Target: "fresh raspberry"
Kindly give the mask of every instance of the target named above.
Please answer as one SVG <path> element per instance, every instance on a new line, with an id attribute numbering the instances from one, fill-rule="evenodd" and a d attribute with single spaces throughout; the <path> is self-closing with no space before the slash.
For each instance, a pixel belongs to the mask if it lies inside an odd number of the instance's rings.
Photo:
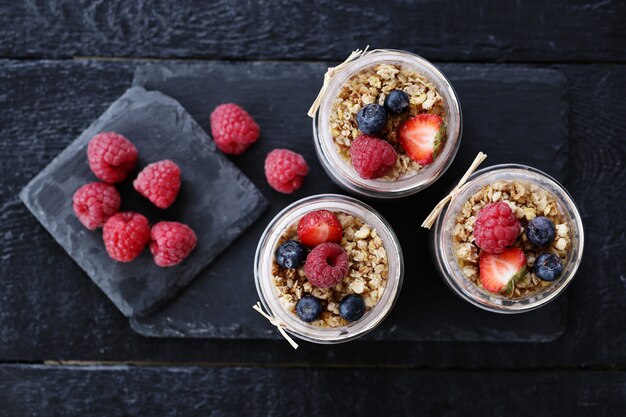
<path id="1" fill-rule="evenodd" d="M 210 116 L 212 137 L 217 146 L 223 153 L 228 154 L 239 155 L 249 148 L 258 139 L 260 129 L 254 120 L 244 109 L 237 105 L 232 103 L 218 105 Z"/>
<path id="2" fill-rule="evenodd" d="M 92 230 L 102 226 L 109 217 L 113 215 L 119 210 L 121 203 L 121 196 L 113 185 L 100 182 L 94 182 L 82 186 L 73 194 L 73 208 L 76 215 L 79 220 L 87 229 Z"/>
<path id="3" fill-rule="evenodd" d="M 337 285 L 347 275 L 349 266 L 349 261 L 347 253 L 339 244 L 333 243 L 322 243 L 314 248 L 308 255 L 304 268 L 305 275 L 312 285 L 321 288 L 327 288 Z"/>
<path id="4" fill-rule="evenodd" d="M 139 256 L 150 239 L 150 226 L 148 220 L 143 215 L 133 212 L 120 212 L 110 217 L 105 223 L 103 227 L 103 238 L 107 252 L 112 259 L 121 262 L 129 262 Z"/>
<path id="5" fill-rule="evenodd" d="M 486 204 L 478 213 L 476 219 L 473 233 L 476 245 L 488 253 L 502 253 L 505 248 L 513 244 L 522 230 L 522 226 L 507 203 L 502 202 Z"/>
<path id="6" fill-rule="evenodd" d="M 151 240 L 149 247 L 156 264 L 161 267 L 166 267 L 178 264 L 184 260 L 196 246 L 197 238 L 193 230 L 188 226 L 184 224 L 176 222 L 168 222 L 162 221 L 153 226 L 150 234 Z"/>
<path id="7" fill-rule="evenodd" d="M 305 160 L 300 154 L 284 149 L 275 149 L 268 154 L 265 161 L 265 172 L 266 178 L 270 186 L 275 190 L 282 193 L 289 194 L 295 191 L 301 187 L 304 178 L 308 173 L 308 166 Z"/>
<path id="8" fill-rule="evenodd" d="M 395 165 L 397 158 L 397 154 L 392 145 L 385 141 L 366 134 L 360 134 L 352 143 L 350 150 L 352 164 L 359 175 L 365 179 L 374 179 L 382 177 Z"/>
<path id="9" fill-rule="evenodd" d="M 93 137 L 88 144 L 88 159 L 89 165 L 96 177 L 103 181 L 110 183 L 115 183 L 123 181 L 136 165 L 138 156 L 138 152 L 135 146 L 127 139 L 122 135 L 112 132 L 102 132 Z"/>
<path id="10" fill-rule="evenodd" d="M 133 184 L 134 188 L 143 196 L 147 198 L 158 207 L 164 209 L 170 206 L 175 200 L 178 194 L 181 184 L 180 169 L 177 164 L 170 160 L 164 160 L 158 162 L 152 163 L 145 167 L 138 175 Z"/>

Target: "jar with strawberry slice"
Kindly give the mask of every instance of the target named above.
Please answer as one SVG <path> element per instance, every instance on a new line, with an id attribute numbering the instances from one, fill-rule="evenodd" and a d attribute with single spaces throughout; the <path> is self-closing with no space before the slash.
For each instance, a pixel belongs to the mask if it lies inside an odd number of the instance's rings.
<path id="1" fill-rule="evenodd" d="M 328 81 L 309 114 L 313 119 L 315 144 L 319 159 L 329 176 L 339 185 L 350 191 L 374 198 L 396 198 L 419 192 L 437 180 L 448 168 L 455 156 L 460 143 L 462 119 L 458 97 L 445 76 L 432 64 L 423 58 L 409 52 L 394 50 L 375 50 L 364 54 L 344 65 Z"/>
<path id="2" fill-rule="evenodd" d="M 255 279 L 261 301 L 266 309 L 285 324 L 286 330 L 305 340 L 321 343 L 335 343 L 360 337 L 379 324 L 391 309 L 399 293 L 404 268 L 400 246 L 395 234 L 386 221 L 370 207 L 355 199 L 339 195 L 327 194 L 305 198 L 291 205 L 277 215 L 267 228 L 258 246 L 255 261 Z"/>
<path id="3" fill-rule="evenodd" d="M 486 168 L 474 173 L 455 195 L 439 215 L 431 231 L 433 257 L 440 274 L 453 291 L 466 300 L 486 310 L 502 313 L 518 313 L 532 310 L 546 304 L 558 296 L 573 279 L 581 260 L 584 243 L 582 222 L 574 201 L 564 188 L 550 176 L 534 168 L 521 165 L 507 164 Z"/>

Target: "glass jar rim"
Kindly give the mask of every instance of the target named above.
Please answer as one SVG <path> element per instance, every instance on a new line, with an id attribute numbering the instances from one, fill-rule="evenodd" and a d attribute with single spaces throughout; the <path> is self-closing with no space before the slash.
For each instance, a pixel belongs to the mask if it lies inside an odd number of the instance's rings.
<path id="1" fill-rule="evenodd" d="M 397 50 L 376 50 L 347 64 L 340 72 L 331 79 L 313 120 L 314 141 L 317 154 L 328 175 L 338 184 L 348 191 L 375 198 L 398 198 L 416 193 L 428 187 L 443 175 L 454 159 L 458 150 L 462 134 L 462 116 L 459 98 L 449 81 L 440 70 L 427 60 L 413 53 Z M 447 116 L 447 139 L 442 151 L 432 164 L 428 165 L 412 176 L 392 181 L 384 180 L 367 180 L 360 177 L 351 165 L 347 164 L 339 155 L 330 132 L 329 118 L 333 103 L 339 90 L 347 80 L 359 71 L 368 67 L 385 62 L 406 64 L 433 83 L 442 96 Z"/>
<path id="2" fill-rule="evenodd" d="M 580 265 L 584 247 L 584 231 L 579 211 L 573 199 L 566 189 L 555 179 L 539 169 L 521 164 L 501 164 L 483 168 L 472 174 L 468 180 L 446 206 L 437 219 L 433 228 L 433 251 L 435 263 L 446 283 L 460 297 L 481 308 L 489 311 L 506 314 L 521 313 L 536 309 L 556 298 L 570 284 Z M 452 222 L 459 213 L 456 209 L 453 213 L 452 208 L 464 204 L 471 195 L 490 182 L 509 181 L 514 179 L 489 179 L 499 175 L 515 175 L 523 177 L 522 182 L 535 183 L 555 198 L 567 219 L 570 230 L 572 245 L 563 274 L 542 292 L 521 298 L 512 299 L 486 292 L 475 285 L 462 273 L 452 249 Z"/>
<path id="3" fill-rule="evenodd" d="M 303 198 L 291 204 L 276 215 L 268 225 L 262 235 L 255 254 L 254 269 L 255 283 L 260 300 L 265 310 L 285 324 L 285 330 L 298 338 L 315 343 L 330 344 L 346 342 L 362 336 L 377 327 L 387 316 L 398 298 L 402 285 L 404 270 L 403 258 L 400 244 L 392 228 L 381 215 L 368 205 L 354 198 L 337 194 L 320 194 Z M 312 325 L 299 320 L 294 314 L 285 310 L 279 302 L 275 287 L 271 280 L 271 266 L 276 243 L 286 228 L 308 212 L 321 208 L 345 212 L 359 217 L 375 229 L 382 240 L 388 259 L 389 273 L 383 295 L 374 306 L 358 321 L 336 328 L 325 328 Z M 365 220 L 363 216 L 370 217 Z"/>

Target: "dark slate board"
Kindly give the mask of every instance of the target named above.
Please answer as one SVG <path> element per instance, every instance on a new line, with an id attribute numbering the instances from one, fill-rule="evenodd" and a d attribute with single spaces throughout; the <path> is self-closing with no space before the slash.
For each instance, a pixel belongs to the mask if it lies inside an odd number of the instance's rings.
<path id="1" fill-rule="evenodd" d="M 443 65 L 442 69 L 448 75 L 459 94 L 464 111 L 464 138 L 457 158 L 450 170 L 438 183 L 422 193 L 403 200 L 390 202 L 368 201 L 390 221 L 398 234 L 405 254 L 406 270 L 404 285 L 398 304 L 384 324 L 366 338 L 378 340 L 439 341 L 552 341 L 563 333 L 566 322 L 566 298 L 562 297 L 540 310 L 521 315 L 505 316 L 484 312 L 454 296 L 445 286 L 434 270 L 428 252 L 426 231 L 418 226 L 432 207 L 462 174 L 480 149 L 490 155 L 486 165 L 507 162 L 525 163 L 544 170 L 562 181 L 566 178 L 568 156 L 566 82 L 559 71 L 508 67 Z M 219 103 L 233 101 L 248 109 L 261 126 L 262 137 L 246 154 L 232 159 L 270 199 L 270 210 L 183 293 L 162 310 L 151 316 L 130 320 L 133 329 L 144 335 L 209 338 L 277 338 L 275 330 L 250 308 L 258 299 L 253 282 L 252 265 L 254 249 L 266 223 L 287 204 L 306 195 L 340 191 L 323 172 L 314 153 L 311 135 L 311 121 L 305 113 L 318 91 L 326 66 L 312 63 L 169 63 L 141 66 L 136 71 L 134 84 L 162 91 L 178 99 L 204 128 L 209 128 L 209 113 Z M 309 163 L 310 173 L 302 189 L 290 197 L 276 194 L 265 184 L 262 161 L 266 153 L 276 147 L 287 147 L 303 154 Z M 232 302 L 232 294 L 237 294 L 237 302 Z M 221 277 L 220 286 L 215 285 L 217 277 Z"/>
<path id="2" fill-rule="evenodd" d="M 76 56 L 242 59 L 345 59 L 349 51 L 367 46 L 420 50 L 426 57 L 443 61 L 462 60 L 486 61 L 575 62 L 598 60 L 624 62 L 626 57 L 623 46 L 626 30 L 622 23 L 626 10 L 625 2 L 556 0 L 519 2 L 507 1 L 485 1 L 481 2 L 428 0 L 382 2 L 378 0 L 297 0 L 287 1 L 260 0 L 244 3 L 228 0 L 170 2 L 154 1 L 141 3 L 124 0 L 110 0 L 99 3 L 83 0 L 10 1 L 3 0 L 0 5 L 0 55 L 7 57 L 55 57 L 70 58 Z"/>
<path id="3" fill-rule="evenodd" d="M 317 415 L 324 416 L 446 416 L 451 417 L 493 415 L 547 417 L 613 417 L 622 415 L 626 405 L 626 374 L 623 370 L 605 371 L 530 370 L 522 372 L 510 372 L 499 370 L 464 371 L 454 370 L 370 369 L 286 367 L 272 368 L 261 367 L 135 366 L 59 366 L 8 364 L 0 366 L 0 416 L 74 416 L 107 417 L 154 416 L 217 417 L 230 416 L 265 417 Z M 298 390 L 306 391 L 306 398 L 293 393 Z M 501 391 L 503 395 L 494 395 L 494 391 Z"/>
<path id="4" fill-rule="evenodd" d="M 266 200 L 242 173 L 217 151 L 213 142 L 202 129 L 176 101 L 158 92 L 146 92 L 143 88 L 133 87 L 112 104 L 102 115 L 25 187 L 20 196 L 29 209 L 67 252 L 126 316 L 139 315 L 154 310 L 172 297 L 191 280 L 256 219 L 267 204 Z M 122 197 L 122 210 L 134 210 L 146 215 L 152 224 L 161 220 L 180 221 L 189 225 L 195 230 L 198 237 L 197 247 L 183 263 L 174 267 L 160 268 L 155 265 L 148 250 L 144 251 L 140 257 L 129 263 L 118 263 L 109 258 L 104 248 L 100 231 L 88 231 L 78 222 L 72 210 L 71 199 L 74 191 L 83 184 L 97 180 L 90 171 L 86 158 L 87 142 L 100 131 L 116 131 L 128 137 L 139 149 L 138 170 L 149 163 L 168 158 L 180 165 L 182 176 L 182 187 L 175 203 L 166 210 L 160 210 L 133 190 L 131 182 L 136 172 L 118 186 Z"/>

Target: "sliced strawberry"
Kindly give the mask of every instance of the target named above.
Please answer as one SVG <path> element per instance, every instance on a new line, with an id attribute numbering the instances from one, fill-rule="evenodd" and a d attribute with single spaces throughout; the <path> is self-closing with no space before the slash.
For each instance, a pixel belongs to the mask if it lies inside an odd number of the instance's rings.
<path id="1" fill-rule="evenodd" d="M 425 114 L 419 114 L 405 122 L 400 128 L 398 132 L 399 142 L 411 159 L 422 165 L 429 165 L 437 154 L 445 136 L 445 125 L 441 117 L 437 115 L 424 113 Z"/>
<path id="2" fill-rule="evenodd" d="M 303 216 L 299 222 L 297 232 L 301 244 L 311 247 L 314 247 L 319 244 L 328 242 L 339 243 L 342 241 L 343 229 L 340 221 L 333 213 L 327 210 L 319 210 L 310 212 Z"/>
<path id="3" fill-rule="evenodd" d="M 501 253 L 497 254 L 481 251 L 479 262 L 479 277 L 483 287 L 487 290 L 493 293 L 504 293 L 508 295 L 513 293 L 515 282 L 525 275 L 526 267 L 526 257 L 523 251 L 515 247 L 507 248 Z"/>

